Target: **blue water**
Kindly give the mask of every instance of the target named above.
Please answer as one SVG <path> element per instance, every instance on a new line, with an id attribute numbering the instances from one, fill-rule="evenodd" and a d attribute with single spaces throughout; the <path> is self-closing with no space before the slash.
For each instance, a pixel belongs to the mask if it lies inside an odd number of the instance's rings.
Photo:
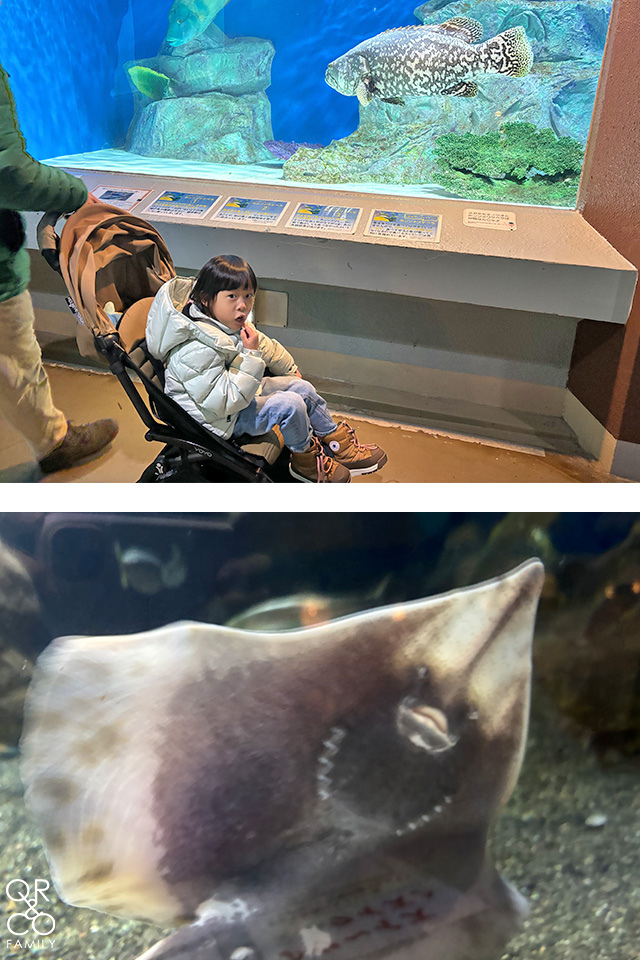
<path id="1" fill-rule="evenodd" d="M 335 183 L 351 189 L 572 206 L 576 197 L 581 154 L 587 142 L 610 11 L 609 0 L 426 0 L 416 11 L 415 0 L 322 0 L 229 0 L 213 25 L 230 38 L 255 37 L 272 43 L 275 51 L 266 98 L 262 90 L 267 78 L 251 59 L 242 85 L 254 91 L 223 100 L 196 98 L 220 86 L 218 73 L 203 78 L 201 52 L 212 37 L 183 50 L 195 56 L 184 62 L 179 49 L 164 44 L 172 0 L 5 0 L 0 7 L 0 60 L 9 71 L 27 147 L 35 157 L 100 170 L 172 173 L 177 176 L 212 176 L 261 183 L 277 178 L 325 183 L 328 164 Z M 523 77 L 480 77 L 478 96 L 473 99 L 441 95 L 408 98 L 406 104 L 392 106 L 377 99 L 360 114 L 356 96 L 343 97 L 324 82 L 327 65 L 364 40 L 391 28 L 425 21 L 433 25 L 455 16 L 471 16 L 482 22 L 485 37 L 492 37 L 516 23 L 527 32 L 534 68 Z M 491 137 L 506 123 L 529 123 L 539 131 L 552 129 L 557 138 L 569 138 L 557 149 L 567 162 L 562 181 L 554 181 L 556 161 L 542 144 L 525 146 L 533 153 L 522 177 L 512 176 L 507 157 L 492 182 L 483 181 L 482 168 L 460 173 L 447 165 L 444 135 L 472 132 L 481 137 L 479 152 L 494 150 Z M 134 61 L 170 75 L 169 86 L 148 95 L 164 99 L 159 104 L 133 93 L 123 65 Z M 321 153 L 299 155 L 283 169 L 276 159 L 293 152 L 263 145 L 270 140 L 338 146 Z M 238 45 L 225 66 L 238 72 Z M 346 145 L 339 141 L 356 131 L 356 137 Z"/>
<path id="2" fill-rule="evenodd" d="M 10 74 L 20 122 L 30 152 L 38 159 L 123 145 L 134 107 L 122 66 L 125 61 L 156 56 L 166 33 L 168 12 L 173 0 L 3 0 L 0 10 L 0 61 Z M 230 0 L 216 21 L 229 36 L 254 36 L 272 40 L 276 50 L 268 95 L 271 102 L 274 139 L 326 143 L 350 133 L 358 126 L 357 99 L 343 97 L 324 82 L 327 63 L 360 41 L 392 26 L 418 22 L 413 14 L 414 2 L 358 0 L 348 4 L 334 0 L 276 0 Z"/>

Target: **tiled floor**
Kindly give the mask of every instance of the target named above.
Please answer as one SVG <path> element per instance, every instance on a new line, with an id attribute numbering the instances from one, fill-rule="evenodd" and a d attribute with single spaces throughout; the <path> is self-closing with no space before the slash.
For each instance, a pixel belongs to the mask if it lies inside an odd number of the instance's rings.
<path id="1" fill-rule="evenodd" d="M 581 458 L 535 453 L 449 436 L 440 435 L 422 429 L 349 416 L 363 442 L 376 442 L 386 450 L 389 462 L 381 472 L 353 479 L 355 483 L 455 482 L 501 483 L 516 482 L 558 483 L 621 482 L 605 474 L 598 464 Z M 48 369 L 55 402 L 74 422 L 85 422 L 104 417 L 113 417 L 120 424 L 120 431 L 110 450 L 101 457 L 70 470 L 49 475 L 43 481 L 25 442 L 4 421 L 0 421 L 0 482 L 91 483 L 135 482 L 160 449 L 160 445 L 144 441 L 145 429 L 117 380 L 112 375 L 50 365 Z"/>

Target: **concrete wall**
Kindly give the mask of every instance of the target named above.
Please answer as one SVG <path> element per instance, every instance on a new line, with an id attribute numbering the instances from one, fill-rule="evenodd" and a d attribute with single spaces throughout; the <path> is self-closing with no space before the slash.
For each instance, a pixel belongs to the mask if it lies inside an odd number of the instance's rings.
<path id="1" fill-rule="evenodd" d="M 577 321 L 571 318 L 322 285 L 260 278 L 261 288 L 287 294 L 286 327 L 270 327 L 268 317 L 259 317 L 261 329 L 291 349 L 308 378 L 322 382 L 324 391 L 336 401 L 372 414 L 477 435 L 539 445 L 540 418 L 561 418 L 564 409 L 566 383 Z M 32 291 L 40 336 L 49 339 L 75 335 L 75 322 L 64 303 L 64 286 L 36 253 L 32 253 Z M 198 265 L 177 267 L 181 275 L 194 275 Z"/>
<path id="2" fill-rule="evenodd" d="M 442 371 L 526 381 L 532 384 L 565 387 L 576 322 L 570 318 L 497 309 L 488 307 L 309 284 L 301 284 L 265 279 L 261 285 L 268 289 L 288 292 L 288 329 L 278 331 L 277 336 L 288 345 L 343 353 L 349 356 L 393 361 Z"/>

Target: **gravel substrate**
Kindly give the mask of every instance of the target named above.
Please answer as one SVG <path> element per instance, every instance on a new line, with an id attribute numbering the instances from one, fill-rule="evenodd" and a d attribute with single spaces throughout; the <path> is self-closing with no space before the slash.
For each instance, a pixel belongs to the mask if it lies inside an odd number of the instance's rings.
<path id="1" fill-rule="evenodd" d="M 516 791 L 497 826 L 493 842 L 494 855 L 500 869 L 531 902 L 531 911 L 520 934 L 512 941 L 502 960 L 640 960 L 640 758 L 618 760 L 602 767 L 593 753 L 563 730 L 545 699 L 536 695 L 526 758 Z M 0 956 L 16 958 L 32 954 L 43 960 L 132 960 L 165 934 L 149 924 L 118 921 L 96 912 L 70 907 L 57 900 L 54 893 L 49 910 L 56 920 L 53 949 L 44 939 L 37 948 L 8 947 L 6 933 L 6 897 L 2 897 Z M 17 759 L 0 760 L 0 890 L 10 879 L 48 877 L 48 869 L 37 835 L 23 806 Z"/>

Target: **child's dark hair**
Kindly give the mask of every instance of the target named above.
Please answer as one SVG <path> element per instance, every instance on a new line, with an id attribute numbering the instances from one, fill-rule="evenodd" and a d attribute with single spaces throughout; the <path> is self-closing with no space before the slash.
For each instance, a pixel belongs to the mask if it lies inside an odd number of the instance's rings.
<path id="1" fill-rule="evenodd" d="M 197 277 L 191 292 L 191 299 L 204 313 L 208 312 L 202 301 L 211 301 L 221 291 L 249 287 L 255 292 L 258 286 L 257 280 L 254 272 L 250 265 L 242 258 L 234 255 L 219 255 L 206 262 L 201 269 Z"/>

